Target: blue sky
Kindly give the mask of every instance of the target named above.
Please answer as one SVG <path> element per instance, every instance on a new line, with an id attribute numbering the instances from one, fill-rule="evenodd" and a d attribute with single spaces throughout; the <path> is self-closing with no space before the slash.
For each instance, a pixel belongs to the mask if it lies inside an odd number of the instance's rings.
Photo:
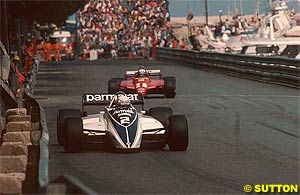
<path id="1" fill-rule="evenodd" d="M 219 10 L 222 10 L 223 14 L 227 16 L 228 9 L 231 13 L 233 11 L 235 2 L 239 10 L 242 10 L 244 14 L 253 14 L 256 6 L 256 1 L 258 1 L 260 6 L 260 13 L 265 13 L 267 9 L 266 8 L 268 4 L 268 0 L 208 0 L 208 5 L 209 15 L 217 15 L 219 14 Z M 204 12 L 205 10 L 204 5 L 204 1 L 206 0 L 169 0 L 170 4 L 169 7 L 171 14 L 171 16 L 177 17 L 181 17 L 186 16 L 187 4 L 188 4 L 192 11 L 195 16 L 205 15 Z M 293 6 L 298 13 L 299 9 L 298 4 L 296 0 L 290 0 L 289 6 Z"/>

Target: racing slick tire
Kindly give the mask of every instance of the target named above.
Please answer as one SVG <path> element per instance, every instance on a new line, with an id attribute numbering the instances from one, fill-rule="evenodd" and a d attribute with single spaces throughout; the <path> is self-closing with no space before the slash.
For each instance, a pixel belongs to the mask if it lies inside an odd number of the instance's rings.
<path id="1" fill-rule="evenodd" d="M 164 93 L 167 98 L 174 98 L 176 94 L 176 78 L 174 77 L 165 77 L 163 78 L 164 82 Z"/>
<path id="2" fill-rule="evenodd" d="M 67 118 L 75 117 L 76 118 L 80 118 L 81 116 L 80 110 L 78 109 L 60 109 L 57 116 L 57 140 L 60 145 L 64 145 L 65 141 L 66 131 L 65 122 Z"/>
<path id="3" fill-rule="evenodd" d="M 64 147 L 65 152 L 68 153 L 75 153 L 80 152 L 82 143 L 83 135 L 83 126 L 82 119 L 77 117 L 75 118 L 67 118 L 65 122 L 66 130 L 66 137 Z"/>
<path id="4" fill-rule="evenodd" d="M 167 142 L 171 151 L 183 151 L 187 150 L 188 144 L 188 124 L 185 116 L 181 115 L 173 115 L 169 117 L 168 137 L 168 138 Z"/>
<path id="5" fill-rule="evenodd" d="M 111 78 L 113 79 L 109 80 L 108 85 L 108 93 L 110 94 L 114 94 L 120 90 L 120 86 L 119 88 L 121 81 L 124 79 L 120 78 Z"/>
<path id="6" fill-rule="evenodd" d="M 168 120 L 169 118 L 173 113 L 172 109 L 168 107 L 152 107 L 154 108 L 150 108 L 148 114 L 159 121 L 160 122 L 165 126 L 163 127 L 168 127 Z"/>

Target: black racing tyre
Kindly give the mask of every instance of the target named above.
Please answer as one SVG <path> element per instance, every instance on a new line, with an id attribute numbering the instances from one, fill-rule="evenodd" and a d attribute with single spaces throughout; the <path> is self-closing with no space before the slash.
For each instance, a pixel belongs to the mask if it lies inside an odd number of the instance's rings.
<path id="1" fill-rule="evenodd" d="M 77 118 L 67 118 L 65 122 L 66 130 L 66 137 L 64 147 L 65 152 L 68 153 L 75 153 L 80 152 L 82 144 L 83 134 L 83 125 L 82 120 L 83 119 L 75 117 Z"/>
<path id="2" fill-rule="evenodd" d="M 176 78 L 174 77 L 165 77 L 163 78 L 164 82 L 164 93 L 167 98 L 174 98 L 176 94 Z"/>
<path id="3" fill-rule="evenodd" d="M 60 145 L 64 145 L 65 141 L 66 129 L 65 124 L 65 120 L 72 117 L 79 118 L 81 117 L 81 113 L 79 109 L 60 109 L 57 116 L 57 140 Z"/>
<path id="4" fill-rule="evenodd" d="M 108 93 L 110 94 L 114 94 L 119 91 L 120 87 L 120 84 L 123 79 L 121 78 L 111 78 L 113 79 L 109 80 L 108 85 Z"/>
<path id="5" fill-rule="evenodd" d="M 188 144 L 188 124 L 185 116 L 181 115 L 173 115 L 169 117 L 168 137 L 168 144 L 171 151 L 183 151 L 187 150 Z"/>
<path id="6" fill-rule="evenodd" d="M 168 127 L 168 120 L 169 118 L 173 113 L 172 109 L 168 107 L 152 107 L 154 108 L 150 108 L 148 114 L 156 119 L 164 125 L 164 127 Z"/>

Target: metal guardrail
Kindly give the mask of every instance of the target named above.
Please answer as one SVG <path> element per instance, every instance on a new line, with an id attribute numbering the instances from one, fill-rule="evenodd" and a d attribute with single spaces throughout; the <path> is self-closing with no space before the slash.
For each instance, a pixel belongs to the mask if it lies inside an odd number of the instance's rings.
<path id="1" fill-rule="evenodd" d="M 39 151 L 38 168 L 33 171 L 37 171 L 37 181 L 39 189 L 36 191 L 45 194 L 97 194 L 87 187 L 78 180 L 72 176 L 68 175 L 63 175 L 56 180 L 49 183 L 49 171 L 48 167 L 49 161 L 49 151 L 48 147 L 49 141 L 49 134 L 47 126 L 45 110 L 43 108 L 34 98 L 32 95 L 34 86 L 35 86 L 39 63 L 36 59 L 35 59 L 30 71 L 26 81 L 22 87 L 19 93 L 18 100 L 18 105 L 24 107 L 30 112 L 32 121 L 40 123 L 41 136 L 39 142 Z"/>
<path id="2" fill-rule="evenodd" d="M 74 177 L 70 175 L 63 175 L 56 180 L 49 183 L 49 171 L 48 167 L 49 161 L 49 151 L 48 147 L 49 141 L 49 134 L 47 126 L 45 110 L 33 97 L 33 89 L 35 85 L 39 64 L 39 63 L 36 59 L 31 68 L 27 81 L 23 86 L 20 92 L 19 97 L 18 104 L 23 105 L 31 112 L 32 120 L 38 121 L 40 122 L 41 136 L 39 142 L 39 153 L 38 172 L 38 176 L 39 192 L 46 194 L 97 194 L 82 183 Z M 24 105 L 23 100 L 25 100 Z"/>
<path id="3" fill-rule="evenodd" d="M 167 48 L 157 48 L 157 60 L 164 60 L 192 65 L 199 68 L 210 70 L 214 70 L 223 72 L 240 77 L 258 80 L 266 82 L 274 83 L 293 87 L 300 88 L 300 60 L 296 59 L 277 57 L 249 56 L 250 55 L 235 54 L 223 53 L 196 51 Z"/>
<path id="4" fill-rule="evenodd" d="M 48 166 L 49 160 L 49 151 L 48 147 L 49 139 L 49 134 L 47 126 L 46 119 L 45 111 L 39 104 L 40 112 L 40 122 L 42 131 L 41 137 L 39 142 L 40 150 L 39 170 L 39 172 L 38 179 L 40 188 L 43 188 L 47 186 L 49 182 Z"/>
<path id="5" fill-rule="evenodd" d="M 26 81 L 25 85 L 25 89 L 26 88 L 28 93 L 32 95 L 34 93 L 33 90 L 34 87 L 36 83 L 36 79 L 39 66 L 39 62 L 36 57 L 34 57 L 33 62 L 33 63 L 29 72 L 29 74 Z"/>
<path id="6" fill-rule="evenodd" d="M 25 83 L 23 85 L 20 90 L 18 97 L 18 107 L 26 107 L 30 114 L 33 122 L 39 122 L 40 126 L 41 136 L 39 142 L 39 155 L 38 168 L 37 170 L 39 189 L 45 188 L 49 182 L 48 166 L 49 160 L 49 152 L 48 148 L 49 138 L 49 134 L 46 121 L 46 117 L 45 112 L 42 106 L 36 101 L 32 95 L 33 93 L 33 88 L 35 84 L 39 63 L 38 59 L 34 59 L 34 61 L 32 65 Z"/>

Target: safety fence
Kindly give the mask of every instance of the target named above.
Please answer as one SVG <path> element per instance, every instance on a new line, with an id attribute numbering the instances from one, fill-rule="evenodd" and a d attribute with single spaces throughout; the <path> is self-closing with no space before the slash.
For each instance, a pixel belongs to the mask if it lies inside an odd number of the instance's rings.
<path id="1" fill-rule="evenodd" d="M 1 103 L 0 156 L 1 163 L 0 164 L 0 194 L 23 194 L 21 193 L 30 194 L 96 194 L 84 185 L 77 179 L 70 175 L 64 175 L 53 181 L 49 182 L 48 166 L 49 162 L 49 150 L 48 146 L 49 140 L 49 134 L 47 126 L 45 111 L 33 96 L 39 64 L 40 63 L 35 57 L 27 76 L 16 97 L 15 95 L 4 81 L 0 78 L 1 88 Z"/>
<path id="2" fill-rule="evenodd" d="M 34 178 L 32 182 L 38 182 L 38 187 L 33 192 L 39 191 L 47 186 L 49 182 L 48 170 L 49 158 L 49 152 L 48 148 L 49 138 L 49 134 L 46 121 L 46 116 L 45 111 L 43 108 L 36 100 L 33 96 L 39 64 L 38 58 L 34 58 L 28 75 L 18 95 L 18 108 L 25 108 L 30 113 L 31 117 L 31 121 L 33 124 L 38 123 L 38 130 L 40 130 L 39 139 L 38 143 L 34 143 L 39 146 L 35 150 L 35 155 L 37 156 L 38 162 L 37 166 L 35 166 L 34 173 L 36 173 L 36 177 Z M 32 192 L 29 188 L 23 190 L 26 192 Z"/>
<path id="3" fill-rule="evenodd" d="M 279 57 L 251 56 L 247 55 L 235 54 L 223 53 L 196 51 L 178 49 L 166 48 L 157 48 L 157 58 L 158 60 L 175 62 L 207 70 L 212 70 L 232 75 L 250 79 L 290 86 L 293 87 L 300 88 L 300 60 L 296 59 Z"/>
<path id="4" fill-rule="evenodd" d="M 26 89 L 27 93 L 30 93 L 28 94 L 33 95 L 34 91 L 35 90 L 33 90 L 36 83 L 36 79 L 38 71 L 40 61 L 39 63 L 39 61 L 35 56 L 33 59 L 33 63 L 30 70 L 28 75 L 27 78 L 26 83 L 25 81 L 24 86 Z"/>
<path id="5" fill-rule="evenodd" d="M 19 94 L 18 101 L 19 107 L 25 107 L 26 109 L 31 111 L 32 122 L 39 121 L 39 127 L 41 131 L 40 139 L 38 145 L 40 146 L 35 150 L 39 153 L 38 160 L 38 170 L 33 170 L 37 172 L 36 176 L 38 183 L 38 192 L 45 194 L 97 194 L 91 190 L 74 177 L 70 175 L 62 175 L 57 179 L 53 181 L 49 182 L 48 168 L 49 160 L 49 150 L 48 146 L 49 140 L 49 134 L 47 126 L 45 109 L 33 98 L 34 91 L 34 87 L 36 83 L 36 79 L 38 72 L 39 65 L 39 61 L 35 59 L 28 76 L 26 81 L 23 86 Z M 24 192 L 32 193 L 25 185 Z M 36 180 L 32 180 L 33 184 Z"/>
<path id="6" fill-rule="evenodd" d="M 36 100 L 32 96 L 39 64 L 38 60 L 34 59 L 25 81 L 18 92 L 16 97 L 6 83 L 1 79 L 1 126 L 2 143 L 0 149 L 1 157 L 5 160 L 1 165 L 1 175 L 0 180 L 2 188 L 1 189 L 1 193 L 37 193 L 48 184 L 48 169 L 49 153 L 48 148 L 49 136 L 46 121 L 45 111 Z M 13 165 L 17 165 L 7 169 L 6 166 Z"/>

